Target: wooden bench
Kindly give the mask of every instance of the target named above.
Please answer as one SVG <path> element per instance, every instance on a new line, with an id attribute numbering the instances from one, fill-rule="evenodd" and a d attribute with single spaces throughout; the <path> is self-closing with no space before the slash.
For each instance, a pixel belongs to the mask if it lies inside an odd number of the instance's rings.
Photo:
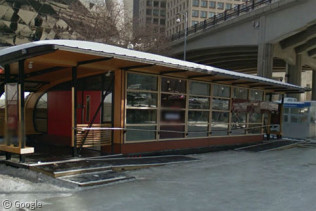
<path id="1" fill-rule="evenodd" d="M 26 154 L 30 154 L 34 153 L 34 148 L 32 147 L 26 147 L 22 148 L 13 146 L 12 145 L 10 146 L 4 145 L 0 145 L 0 151 L 1 151 L 5 152 L 6 156 L 6 160 L 10 160 L 11 158 L 11 154 L 16 154 L 20 155 L 20 162 L 25 162 L 25 156 Z"/>

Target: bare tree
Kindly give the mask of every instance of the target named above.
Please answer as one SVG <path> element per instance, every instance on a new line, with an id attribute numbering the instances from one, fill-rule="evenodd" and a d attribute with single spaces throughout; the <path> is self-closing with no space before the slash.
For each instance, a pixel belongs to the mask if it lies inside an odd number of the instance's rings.
<path id="1" fill-rule="evenodd" d="M 147 25 L 144 27 L 139 27 L 135 30 L 134 24 L 140 25 L 138 21 L 133 20 L 128 16 L 123 4 L 122 4 L 117 1 L 106 1 L 106 3 L 99 3 L 91 4 L 89 8 L 83 7 L 81 3 L 77 2 L 73 3 L 70 8 L 72 12 L 69 17 L 64 19 L 71 28 L 66 29 L 77 32 L 77 39 L 100 42 L 124 47 L 131 46 L 136 50 L 146 51 L 156 53 L 164 53 L 166 49 L 164 45 L 167 41 L 165 34 L 160 32 L 156 25 Z M 62 35 L 62 30 L 58 33 Z"/>

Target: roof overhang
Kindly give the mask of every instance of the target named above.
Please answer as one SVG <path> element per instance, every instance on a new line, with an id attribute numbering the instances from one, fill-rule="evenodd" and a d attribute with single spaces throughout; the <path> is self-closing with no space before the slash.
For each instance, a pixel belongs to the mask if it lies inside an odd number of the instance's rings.
<path id="1" fill-rule="evenodd" d="M 71 69 L 77 66 L 78 73 L 78 77 L 85 77 L 119 69 L 124 70 L 129 70 L 185 78 L 212 82 L 222 84 L 241 86 L 265 90 L 269 92 L 292 93 L 302 93 L 306 91 L 304 88 L 290 84 L 257 76 L 250 75 L 199 64 L 180 60 L 158 55 L 142 52 L 94 42 L 67 40 L 47 40 L 24 44 L 0 50 L 0 66 L 10 65 L 12 77 L 17 76 L 17 62 L 21 60 L 25 60 L 25 80 L 34 83 L 38 82 L 42 84 L 50 83 L 55 84 L 71 80 Z"/>

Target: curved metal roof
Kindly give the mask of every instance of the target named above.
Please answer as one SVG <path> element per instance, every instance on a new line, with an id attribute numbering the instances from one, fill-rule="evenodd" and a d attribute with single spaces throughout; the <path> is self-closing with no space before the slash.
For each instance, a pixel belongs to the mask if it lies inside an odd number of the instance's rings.
<path id="1" fill-rule="evenodd" d="M 146 65 L 165 67 L 171 68 L 174 70 L 181 70 L 190 72 L 194 72 L 203 76 L 219 76 L 227 78 L 227 80 L 241 80 L 263 84 L 267 86 L 272 86 L 283 92 L 297 92 L 299 93 L 307 91 L 304 88 L 294 85 L 266 78 L 222 69 L 210 66 L 195 63 L 176 59 L 154 54 L 137 51 L 100 43 L 72 40 L 47 40 L 43 41 L 39 41 L 6 48 L 1 50 L 0 51 L 0 64 L 4 65 L 12 63 L 22 59 L 27 59 L 46 54 L 60 50 L 62 51 L 78 53 L 108 58 L 113 58 L 122 61 L 131 61 Z"/>

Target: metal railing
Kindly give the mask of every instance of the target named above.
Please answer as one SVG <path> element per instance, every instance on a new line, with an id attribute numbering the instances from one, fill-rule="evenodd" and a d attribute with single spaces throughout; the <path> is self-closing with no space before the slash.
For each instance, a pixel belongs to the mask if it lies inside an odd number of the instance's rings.
<path id="1" fill-rule="evenodd" d="M 257 8 L 264 6 L 273 2 L 277 1 L 279 0 L 250 0 L 242 4 L 240 4 L 235 7 L 231 9 L 225 10 L 224 12 L 207 19 L 203 21 L 188 28 L 187 29 L 187 36 L 188 36 L 195 33 L 212 27 L 220 23 L 225 21 L 239 16 L 254 10 Z M 185 30 L 182 30 L 177 33 L 172 35 L 171 38 L 172 41 L 179 39 L 185 36 Z"/>

